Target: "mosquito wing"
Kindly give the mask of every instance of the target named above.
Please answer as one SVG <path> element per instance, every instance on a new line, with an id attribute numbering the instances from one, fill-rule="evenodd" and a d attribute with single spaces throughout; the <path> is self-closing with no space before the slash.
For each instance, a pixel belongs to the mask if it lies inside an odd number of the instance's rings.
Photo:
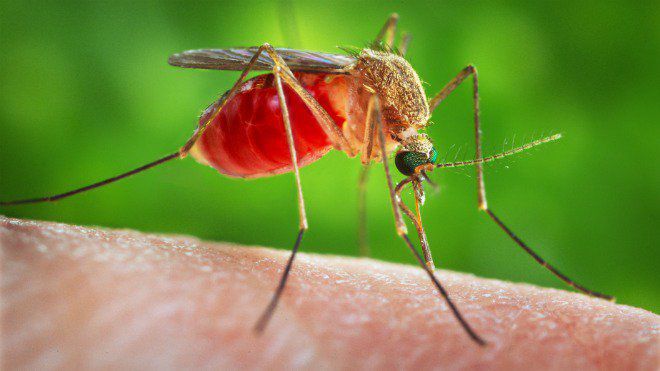
<path id="1" fill-rule="evenodd" d="M 251 59 L 257 51 L 258 47 L 223 49 L 205 49 L 184 51 L 170 56 L 168 61 L 170 65 L 187 68 L 225 70 L 233 70 L 240 71 L 244 70 Z M 347 73 L 343 68 L 357 61 L 354 57 L 347 55 L 322 53 L 283 48 L 276 48 L 276 51 L 293 71 L 317 72 L 343 74 Z M 273 61 L 267 53 L 263 51 L 253 66 L 253 70 L 271 70 L 273 66 Z"/>

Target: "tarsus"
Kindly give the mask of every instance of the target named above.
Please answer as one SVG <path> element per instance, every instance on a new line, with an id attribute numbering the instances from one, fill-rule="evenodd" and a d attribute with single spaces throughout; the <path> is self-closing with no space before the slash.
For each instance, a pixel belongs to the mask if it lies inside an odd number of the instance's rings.
<path id="1" fill-rule="evenodd" d="M 176 152 L 154 161 L 122 174 L 73 190 L 52 196 L 10 201 L 0 201 L 0 206 L 4 206 L 26 204 L 46 202 L 52 202 L 94 189 L 120 180 L 149 169 L 176 158 L 179 158 L 181 152 Z"/>

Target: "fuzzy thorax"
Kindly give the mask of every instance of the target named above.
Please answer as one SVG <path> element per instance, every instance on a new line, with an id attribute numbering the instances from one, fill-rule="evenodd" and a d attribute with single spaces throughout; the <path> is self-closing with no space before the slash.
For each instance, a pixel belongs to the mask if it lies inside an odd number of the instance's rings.
<path id="1" fill-rule="evenodd" d="M 403 131 L 408 128 L 421 129 L 425 127 L 430 116 L 430 112 L 423 87 L 418 75 L 409 63 L 402 57 L 396 54 L 368 49 L 364 49 L 359 55 L 354 71 L 363 78 L 365 84 L 376 92 L 381 102 L 383 118 L 392 132 Z"/>

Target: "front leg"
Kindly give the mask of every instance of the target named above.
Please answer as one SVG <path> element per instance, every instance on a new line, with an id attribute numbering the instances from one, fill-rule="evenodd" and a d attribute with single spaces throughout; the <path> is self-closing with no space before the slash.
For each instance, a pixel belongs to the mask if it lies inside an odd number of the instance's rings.
<path id="1" fill-rule="evenodd" d="M 427 102 L 432 113 L 445 98 L 450 94 L 467 78 L 472 74 L 473 80 L 473 96 L 474 118 L 475 140 L 475 159 L 482 159 L 482 151 L 481 138 L 482 134 L 480 124 L 479 100 L 478 85 L 478 75 L 476 67 L 470 65 L 466 67 L 454 78 L 434 97 Z M 484 182 L 483 175 L 483 163 L 477 163 L 476 165 L 478 200 L 478 208 L 482 210 L 487 210 L 487 205 Z"/>
<path id="2" fill-rule="evenodd" d="M 608 300 L 613 300 L 612 296 L 603 294 L 589 289 L 579 284 L 559 271 L 558 269 L 551 265 L 534 251 L 505 225 L 493 212 L 488 206 L 486 196 L 483 172 L 483 164 L 485 160 L 482 155 L 481 138 L 482 134 L 480 125 L 479 106 L 478 73 L 474 66 L 470 65 L 465 68 L 440 91 L 436 96 L 429 100 L 429 105 L 431 112 L 452 92 L 468 77 L 471 75 L 473 79 L 473 91 L 474 121 L 476 151 L 475 158 L 472 162 L 476 167 L 478 199 L 478 208 L 483 211 L 520 247 L 536 261 L 551 272 L 560 279 L 570 286 L 588 295 L 601 298 Z M 554 139 L 551 136 L 549 140 Z"/>
<path id="3" fill-rule="evenodd" d="M 282 113 L 283 123 L 285 127 L 287 142 L 289 148 L 295 179 L 299 212 L 299 230 L 290 256 L 288 260 L 277 287 L 268 305 L 260 317 L 255 326 L 256 332 L 263 332 L 274 312 L 284 290 L 296 255 L 300 246 L 304 232 L 308 229 L 308 225 L 305 206 L 300 177 L 297 155 L 287 103 L 283 90 L 280 75 L 281 71 L 279 66 L 275 65 L 273 69 L 279 101 Z"/>
<path id="4" fill-rule="evenodd" d="M 378 137 L 384 169 L 386 175 L 390 198 L 394 213 L 397 232 L 411 252 L 419 264 L 429 277 L 439 293 L 443 297 L 453 314 L 469 337 L 479 345 L 484 346 L 486 343 L 472 328 L 463 316 L 451 299 L 448 293 L 440 282 L 435 273 L 426 263 L 410 240 L 404 221 L 401 215 L 396 192 L 389 169 L 385 136 L 385 130 L 382 121 L 380 107 L 377 96 L 373 95 L 370 101 L 369 107 L 373 114 L 373 120 Z"/>

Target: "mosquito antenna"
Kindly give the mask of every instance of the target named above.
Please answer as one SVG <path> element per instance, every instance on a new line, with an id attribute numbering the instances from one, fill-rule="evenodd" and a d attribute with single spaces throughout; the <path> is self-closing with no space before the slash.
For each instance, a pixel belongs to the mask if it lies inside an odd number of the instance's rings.
<path id="1" fill-rule="evenodd" d="M 531 148 L 539 145 L 557 140 L 561 138 L 561 134 L 556 134 L 551 136 L 530 142 L 519 147 L 511 149 L 511 150 L 486 157 L 479 159 L 464 161 L 453 162 L 436 164 L 436 168 L 450 168 L 474 165 L 482 163 L 486 163 L 490 162 L 512 155 L 519 153 Z"/>
<path id="2" fill-rule="evenodd" d="M 4 206 L 26 204 L 46 202 L 52 202 L 94 189 L 101 187 L 136 174 L 154 167 L 174 159 L 179 158 L 181 152 L 176 152 L 154 161 L 122 174 L 73 190 L 51 196 L 11 201 L 0 201 L 0 206 Z"/>

